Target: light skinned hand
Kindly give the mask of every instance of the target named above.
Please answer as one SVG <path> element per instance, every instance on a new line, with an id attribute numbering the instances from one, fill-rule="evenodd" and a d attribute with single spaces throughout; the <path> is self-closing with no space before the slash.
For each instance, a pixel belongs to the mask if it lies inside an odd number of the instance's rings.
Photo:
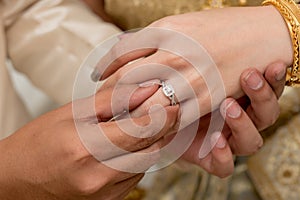
<path id="1" fill-rule="evenodd" d="M 277 62 L 281 62 L 288 66 L 292 65 L 293 57 L 293 51 L 289 32 L 283 19 L 277 10 L 272 6 L 257 7 L 228 8 L 197 12 L 171 16 L 161 19 L 149 25 L 149 27 L 122 39 L 100 60 L 97 69 L 101 72 L 96 74 L 94 78 L 98 78 L 105 79 L 119 69 L 121 75 L 115 78 L 118 79 L 123 75 L 139 66 L 150 66 L 154 64 L 159 64 L 167 66 L 173 69 L 186 79 L 193 88 L 202 112 L 201 116 L 208 114 L 214 108 L 221 103 L 223 97 L 218 97 L 212 106 L 210 100 L 211 91 L 218 89 L 218 87 L 207 89 L 207 80 L 218 81 L 211 73 L 211 63 L 207 63 L 207 59 L 203 57 L 202 52 L 196 51 L 192 48 L 186 48 L 186 54 L 179 56 L 166 50 L 160 48 L 165 46 L 177 48 L 176 44 L 181 44 L 177 37 L 173 37 L 172 31 L 182 34 L 196 42 L 206 50 L 213 60 L 218 70 L 220 74 L 225 91 L 226 97 L 241 98 L 244 94 L 240 82 L 240 77 L 243 71 L 252 66 L 264 73 L 268 65 Z M 181 97 L 192 98 L 185 94 L 182 94 L 184 89 L 177 85 L 178 81 L 174 81 L 175 77 L 172 73 L 166 73 L 162 70 L 157 70 L 150 73 L 140 74 L 134 78 L 137 82 L 144 77 L 144 81 L 148 81 L 151 73 L 157 78 L 172 81 L 173 87 L 177 90 L 176 94 Z M 170 30 L 170 33 L 165 34 L 152 34 L 151 28 L 156 28 L 162 30 Z M 190 61 L 198 57 L 198 66 L 192 66 Z M 204 68 L 202 74 L 198 73 L 195 67 Z M 154 48 L 145 48 L 145 44 L 151 44 Z M 122 52 L 127 52 L 124 56 Z"/>

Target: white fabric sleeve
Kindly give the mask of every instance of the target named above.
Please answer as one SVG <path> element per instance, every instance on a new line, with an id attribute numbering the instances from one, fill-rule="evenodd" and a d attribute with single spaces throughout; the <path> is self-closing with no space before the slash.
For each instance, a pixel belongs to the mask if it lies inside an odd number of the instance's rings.
<path id="1" fill-rule="evenodd" d="M 0 17 L 0 140 L 8 136 L 19 128 L 20 128 L 25 124 L 31 119 L 24 105 L 19 97 L 16 92 L 14 88 L 7 69 L 6 64 L 6 48 L 5 44 L 6 44 L 5 40 L 4 27 L 2 19 Z"/>
<path id="2" fill-rule="evenodd" d="M 85 58 L 94 47 L 104 40 L 120 31 L 116 26 L 103 21 L 97 16 L 83 3 L 79 0 L 41 0 L 36 3 L 24 11 L 7 29 L 8 49 L 8 53 L 16 69 L 26 74 L 36 86 L 43 90 L 54 100 L 59 104 L 63 104 L 70 101 L 72 96 L 73 83 L 78 69 Z"/>

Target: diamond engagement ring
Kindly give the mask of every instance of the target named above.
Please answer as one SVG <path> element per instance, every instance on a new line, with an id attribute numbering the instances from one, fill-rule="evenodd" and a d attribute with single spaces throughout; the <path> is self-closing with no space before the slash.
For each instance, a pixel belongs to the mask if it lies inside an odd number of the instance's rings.
<path id="1" fill-rule="evenodd" d="M 160 86 L 161 84 L 162 88 L 163 94 L 171 100 L 171 101 L 170 105 L 173 106 L 177 104 L 176 100 L 175 99 L 175 91 L 171 84 L 169 84 L 163 81 L 162 80 Z"/>

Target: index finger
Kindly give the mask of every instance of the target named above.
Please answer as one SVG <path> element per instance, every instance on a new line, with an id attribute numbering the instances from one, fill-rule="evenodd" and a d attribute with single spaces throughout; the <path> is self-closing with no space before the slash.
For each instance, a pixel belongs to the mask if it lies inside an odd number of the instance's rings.
<path id="1" fill-rule="evenodd" d="M 143 57 L 153 54 L 156 50 L 155 45 L 146 43 L 151 40 L 148 33 L 148 38 L 146 41 L 147 36 L 143 37 L 143 30 L 123 38 L 114 45 L 107 54 L 102 57 L 99 61 L 96 67 L 91 75 L 92 80 L 96 82 L 96 81 L 105 79 L 116 71 L 123 66 L 130 62 Z"/>
<path id="2" fill-rule="evenodd" d="M 137 118 L 108 122 L 101 122 L 98 124 L 88 124 L 84 122 L 78 122 L 76 125 L 77 131 L 82 143 L 89 153 L 97 160 L 101 162 L 128 154 L 132 154 L 136 152 L 147 148 L 168 134 L 176 132 L 177 114 L 180 106 L 170 106 L 160 110 L 155 110 L 146 115 Z"/>

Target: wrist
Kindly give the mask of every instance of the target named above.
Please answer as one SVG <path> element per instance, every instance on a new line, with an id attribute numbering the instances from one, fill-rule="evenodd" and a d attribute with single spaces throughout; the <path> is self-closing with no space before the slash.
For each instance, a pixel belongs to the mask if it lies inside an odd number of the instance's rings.
<path id="1" fill-rule="evenodd" d="M 283 62 L 286 66 L 290 66 L 293 61 L 293 49 L 289 31 L 284 20 L 278 11 L 272 6 L 262 6 L 258 7 L 234 8 L 225 14 L 232 15 L 221 31 L 221 37 L 214 37 L 213 45 L 205 45 L 205 40 L 204 45 L 219 68 L 224 81 L 226 91 L 228 96 L 240 97 L 243 94 L 239 82 L 239 76 L 233 76 L 232 71 L 235 74 L 240 74 L 248 68 L 253 66 L 263 73 L 269 64 L 279 61 Z M 221 46 L 221 48 L 212 48 L 217 46 Z"/>
<path id="2" fill-rule="evenodd" d="M 299 51 L 300 41 L 300 29 L 299 31 L 300 23 L 300 11 L 299 6 L 293 1 L 295 0 L 265 0 L 262 5 L 270 5 L 274 6 L 284 19 L 287 27 L 289 31 L 290 36 L 293 47 L 293 63 L 288 71 L 287 75 L 287 79 L 286 85 L 298 87 L 300 87 L 300 73 L 299 68 L 300 64 L 299 59 L 299 55 L 300 49 Z"/>
<path id="3" fill-rule="evenodd" d="M 233 23 L 231 28 L 237 32 L 235 39 L 231 40 L 232 44 L 236 50 L 234 53 L 236 55 L 237 61 L 236 65 L 231 65 L 238 67 L 242 71 L 250 67 L 255 67 L 263 73 L 268 65 L 277 61 L 281 61 L 289 67 L 293 61 L 293 47 L 289 31 L 283 18 L 274 6 L 261 6 L 259 7 L 253 7 L 242 9 L 237 11 L 236 18 L 240 15 L 240 17 L 245 19 L 238 19 L 238 24 Z M 227 60 L 229 62 L 234 62 L 232 58 Z"/>
<path id="4" fill-rule="evenodd" d="M 272 62 L 280 60 L 284 62 L 287 66 L 291 66 L 293 63 L 293 54 L 294 54 L 292 38 L 291 37 L 290 32 L 285 21 L 285 20 L 281 14 L 274 6 L 270 5 L 271 6 L 262 6 L 261 8 L 265 13 L 269 14 L 268 17 L 264 23 L 265 26 L 264 35 L 263 39 L 267 41 L 266 45 L 271 44 L 269 48 L 274 48 L 274 51 L 271 52 L 274 53 L 274 54 L 271 61 L 269 62 Z"/>

